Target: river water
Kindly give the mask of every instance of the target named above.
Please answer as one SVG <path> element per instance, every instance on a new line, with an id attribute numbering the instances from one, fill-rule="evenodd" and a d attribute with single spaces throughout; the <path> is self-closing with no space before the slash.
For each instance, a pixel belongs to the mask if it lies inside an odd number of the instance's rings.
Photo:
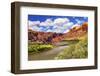
<path id="1" fill-rule="evenodd" d="M 55 48 L 54 48 L 50 50 L 41 52 L 39 53 L 33 54 L 29 54 L 28 56 L 28 60 L 53 60 L 57 55 L 59 53 L 62 51 L 64 50 L 62 49 L 64 49 L 69 46 L 60 46 Z"/>

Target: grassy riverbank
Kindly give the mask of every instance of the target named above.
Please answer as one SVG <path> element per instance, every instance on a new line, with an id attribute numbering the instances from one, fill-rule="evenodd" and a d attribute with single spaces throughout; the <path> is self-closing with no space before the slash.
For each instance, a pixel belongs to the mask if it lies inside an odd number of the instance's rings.
<path id="1" fill-rule="evenodd" d="M 88 42 L 86 34 L 85 36 L 81 38 L 79 42 L 76 44 L 71 43 L 73 44 L 71 44 L 61 52 L 54 58 L 57 59 L 72 59 L 83 58 L 87 58 L 88 56 L 88 52 L 87 48 L 88 50 L 87 46 L 88 48 L 88 43 L 86 42 Z"/>
<path id="2" fill-rule="evenodd" d="M 28 48 L 28 52 L 31 53 L 36 53 L 49 50 L 52 49 L 53 49 L 54 46 L 50 44 L 46 44 L 36 43 L 29 43 Z"/>

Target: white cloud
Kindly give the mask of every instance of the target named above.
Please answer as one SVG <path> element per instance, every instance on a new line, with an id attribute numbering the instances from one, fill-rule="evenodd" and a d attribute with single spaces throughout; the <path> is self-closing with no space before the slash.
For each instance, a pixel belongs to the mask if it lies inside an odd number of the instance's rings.
<path id="1" fill-rule="evenodd" d="M 70 21 L 69 20 L 68 18 L 58 18 L 54 20 L 54 24 L 61 25 Z"/>
<path id="2" fill-rule="evenodd" d="M 75 24 L 72 22 L 70 22 L 68 18 L 57 18 L 57 20 L 56 18 L 53 22 L 52 19 L 47 19 L 43 22 L 37 21 L 29 21 L 29 28 L 33 29 L 35 31 L 39 31 L 52 32 L 61 33 L 65 33 L 69 31 L 69 27 L 70 28 Z M 37 26 L 38 25 L 40 26 Z M 42 27 L 43 27 L 43 28 L 42 29 Z M 51 27 L 53 28 L 50 28 Z"/>
<path id="3" fill-rule="evenodd" d="M 62 31 L 61 30 L 62 34 L 64 31 L 64 33 L 68 32 L 69 28 L 70 30 L 71 28 L 74 24 L 73 22 L 69 22 L 65 24 L 61 27 Z"/>
<path id="4" fill-rule="evenodd" d="M 73 22 L 69 22 L 63 25 L 65 28 L 70 27 L 75 24 Z"/>
<path id="5" fill-rule="evenodd" d="M 84 21 L 77 19 L 76 18 L 77 24 L 80 24 L 84 22 Z"/>
<path id="6" fill-rule="evenodd" d="M 40 23 L 40 21 L 30 21 L 29 19 L 28 23 L 30 28 L 31 27 L 35 25 L 39 25 Z"/>
<path id="7" fill-rule="evenodd" d="M 64 33 L 66 33 L 70 31 L 69 29 L 68 29 L 63 32 Z"/>
<path id="8" fill-rule="evenodd" d="M 49 29 L 45 32 L 54 32 L 50 29 Z"/>
<path id="9" fill-rule="evenodd" d="M 30 28 L 35 31 L 40 31 L 40 28 L 38 26 L 34 26 Z"/>
<path id="10" fill-rule="evenodd" d="M 81 26 L 77 23 L 75 24 L 70 28 L 78 27 Z"/>
<path id="11" fill-rule="evenodd" d="M 46 26 L 48 25 L 44 22 L 42 22 L 41 21 L 40 26 Z"/>
<path id="12" fill-rule="evenodd" d="M 52 26 L 53 25 L 53 21 L 50 19 L 46 19 L 45 21 L 40 23 L 40 26 Z"/>
<path id="13" fill-rule="evenodd" d="M 50 24 L 54 22 L 50 19 L 48 19 L 44 22 L 49 23 L 50 23 Z"/>
<path id="14" fill-rule="evenodd" d="M 60 33 L 61 33 L 61 29 L 57 28 L 58 29 L 53 30 L 53 32 Z"/>
<path id="15" fill-rule="evenodd" d="M 53 29 L 59 28 L 58 27 L 58 25 L 53 25 Z"/>
<path id="16" fill-rule="evenodd" d="M 66 26 L 71 26 L 75 23 L 72 22 L 70 22 L 66 24 L 68 25 Z"/>

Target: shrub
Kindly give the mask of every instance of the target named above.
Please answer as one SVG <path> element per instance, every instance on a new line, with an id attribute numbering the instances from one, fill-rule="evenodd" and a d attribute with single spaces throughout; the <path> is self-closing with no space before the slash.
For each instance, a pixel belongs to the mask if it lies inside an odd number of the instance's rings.
<path id="1" fill-rule="evenodd" d="M 29 53 L 33 52 L 34 53 L 42 51 L 49 50 L 53 48 L 53 45 L 46 44 L 48 45 L 44 44 L 39 45 L 41 44 L 38 45 L 38 44 L 35 45 L 29 45 L 28 48 L 28 52 L 31 52 Z"/>
<path id="2" fill-rule="evenodd" d="M 78 58 L 86 58 L 88 56 L 88 52 L 87 48 L 88 46 L 86 45 L 88 45 L 87 41 L 88 43 L 87 36 L 86 36 L 76 44 L 72 44 L 66 48 L 54 58 L 57 59 L 65 59 Z"/>
<path id="3" fill-rule="evenodd" d="M 75 46 L 74 45 L 70 45 L 70 47 L 65 48 L 64 51 L 58 54 L 56 58 L 55 56 L 55 59 L 68 59 L 72 57 L 72 52 L 75 48 Z"/>
<path id="4" fill-rule="evenodd" d="M 72 53 L 73 57 L 71 58 L 86 58 L 87 56 L 87 47 L 84 47 L 79 44 L 78 43 L 75 47 L 75 49 Z"/>

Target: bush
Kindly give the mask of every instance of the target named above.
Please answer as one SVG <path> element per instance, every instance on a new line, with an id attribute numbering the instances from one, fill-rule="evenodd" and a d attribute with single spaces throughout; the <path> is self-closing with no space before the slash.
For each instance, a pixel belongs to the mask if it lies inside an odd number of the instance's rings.
<path id="1" fill-rule="evenodd" d="M 72 53 L 73 57 L 71 58 L 86 58 L 87 56 L 87 47 L 84 47 L 80 45 L 80 43 L 76 45 L 75 48 L 75 49 Z"/>
<path id="2" fill-rule="evenodd" d="M 88 54 L 87 50 L 88 52 L 87 48 L 88 50 L 87 46 L 88 47 L 87 45 L 89 44 L 87 43 L 88 41 L 86 35 L 79 43 L 75 45 L 75 51 L 72 52 L 73 56 L 73 58 L 86 58 Z"/>
<path id="3" fill-rule="evenodd" d="M 72 51 L 74 50 L 75 46 L 74 45 L 70 45 L 70 47 L 65 48 L 63 52 L 59 53 L 57 57 L 54 58 L 56 59 L 68 59 L 72 57 Z"/>
<path id="4" fill-rule="evenodd" d="M 39 43 L 39 45 L 37 44 L 35 45 L 29 45 L 28 48 L 28 52 L 31 52 L 29 53 L 33 52 L 34 53 L 42 51 L 49 50 L 53 48 L 53 45 L 49 45 L 48 43 L 48 45 L 44 44 L 40 45 Z"/>
<path id="5" fill-rule="evenodd" d="M 64 50 L 55 57 L 55 59 L 65 59 L 78 58 L 85 58 L 89 55 L 88 54 L 87 50 L 88 52 L 87 47 L 88 43 L 86 42 L 88 41 L 86 36 L 85 38 L 84 36 L 84 38 L 77 43 L 78 44 L 73 44 L 64 49 Z"/>

